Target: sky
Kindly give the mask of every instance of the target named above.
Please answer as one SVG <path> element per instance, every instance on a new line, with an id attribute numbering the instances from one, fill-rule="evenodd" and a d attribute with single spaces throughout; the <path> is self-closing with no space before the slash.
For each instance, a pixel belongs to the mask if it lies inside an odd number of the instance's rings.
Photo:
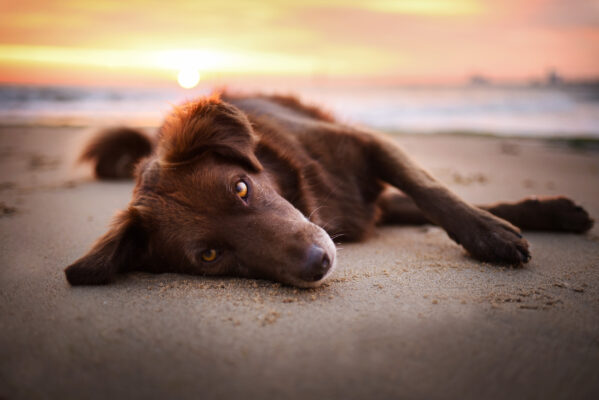
<path id="1" fill-rule="evenodd" d="M 305 79 L 326 78 L 332 80 L 413 83 L 447 83 L 464 81 L 476 73 L 498 81 L 527 81 L 540 78 L 553 68 L 568 79 L 590 79 L 599 77 L 599 0 L 331 0 L 204 1 L 200 0 L 0 0 L 0 82 L 24 83 L 103 85 L 174 85 L 180 70 L 198 70 L 203 80 L 224 81 L 236 79 Z"/>

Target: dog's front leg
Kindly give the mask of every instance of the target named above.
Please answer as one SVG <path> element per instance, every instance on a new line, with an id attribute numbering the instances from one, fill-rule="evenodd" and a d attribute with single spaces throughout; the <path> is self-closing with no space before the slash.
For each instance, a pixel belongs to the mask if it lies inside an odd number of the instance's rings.
<path id="1" fill-rule="evenodd" d="M 465 248 L 469 253 L 480 260 L 516 264 L 527 262 L 530 258 L 527 241 L 522 238 L 518 228 L 506 221 L 465 202 L 411 160 L 397 144 L 388 138 L 370 132 L 363 137 L 369 150 L 370 161 L 382 180 L 398 188 L 411 197 L 429 220 L 444 228 L 450 237 Z"/>

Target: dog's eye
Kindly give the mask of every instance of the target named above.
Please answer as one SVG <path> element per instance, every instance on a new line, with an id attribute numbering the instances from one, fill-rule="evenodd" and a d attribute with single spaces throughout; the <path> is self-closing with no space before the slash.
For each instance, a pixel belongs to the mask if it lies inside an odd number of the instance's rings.
<path id="1" fill-rule="evenodd" d="M 218 251 L 215 249 L 210 249 L 206 250 L 201 253 L 201 257 L 204 262 L 210 262 L 215 261 L 218 255 Z"/>
<path id="2" fill-rule="evenodd" d="M 241 180 L 236 183 L 235 187 L 235 191 L 238 196 L 244 200 L 246 200 L 248 196 L 248 192 L 249 192 L 247 183 L 245 181 Z"/>

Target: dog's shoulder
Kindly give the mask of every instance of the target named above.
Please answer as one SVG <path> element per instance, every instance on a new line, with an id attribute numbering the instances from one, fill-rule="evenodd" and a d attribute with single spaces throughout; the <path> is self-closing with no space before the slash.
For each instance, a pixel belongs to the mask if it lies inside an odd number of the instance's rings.
<path id="1" fill-rule="evenodd" d="M 271 95 L 267 96 L 261 96 L 264 98 L 273 103 L 274 103 L 310 118 L 326 122 L 334 123 L 335 121 L 333 116 L 320 107 L 300 101 L 298 97 L 290 95 Z"/>
<path id="2" fill-rule="evenodd" d="M 243 95 L 224 93 L 222 95 L 223 100 L 232 104 L 247 114 L 250 119 L 257 117 L 267 116 L 273 120 L 282 121 L 308 122 L 309 121 L 318 122 L 335 123 L 334 117 L 329 113 L 317 106 L 304 103 L 294 96 L 288 95 L 268 95 L 264 94 L 248 95 Z"/>

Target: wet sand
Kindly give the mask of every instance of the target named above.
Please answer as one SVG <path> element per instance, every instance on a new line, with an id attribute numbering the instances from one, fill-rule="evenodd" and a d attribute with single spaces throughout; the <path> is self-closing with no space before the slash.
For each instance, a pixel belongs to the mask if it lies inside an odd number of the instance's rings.
<path id="1" fill-rule="evenodd" d="M 104 232 L 114 212 L 127 204 L 132 186 L 130 182 L 107 183 L 91 180 L 89 168 L 72 168 L 76 150 L 88 130 L 72 128 L 1 128 L 0 136 L 0 399 L 213 398 L 359 399 L 412 398 L 438 399 L 563 398 L 599 398 L 599 231 L 596 226 L 587 234 L 525 233 L 532 246 L 532 261 L 522 269 L 502 268 L 472 260 L 437 227 L 387 227 L 378 229 L 368 242 L 341 245 L 338 268 L 329 282 L 319 289 L 299 290 L 264 281 L 135 273 L 125 276 L 112 286 L 70 288 L 62 269 L 87 251 L 95 239 Z M 536 140 L 438 136 L 400 136 L 397 140 L 425 167 L 469 202 L 513 201 L 530 194 L 571 196 L 584 206 L 596 220 L 599 216 L 599 153 Z"/>

